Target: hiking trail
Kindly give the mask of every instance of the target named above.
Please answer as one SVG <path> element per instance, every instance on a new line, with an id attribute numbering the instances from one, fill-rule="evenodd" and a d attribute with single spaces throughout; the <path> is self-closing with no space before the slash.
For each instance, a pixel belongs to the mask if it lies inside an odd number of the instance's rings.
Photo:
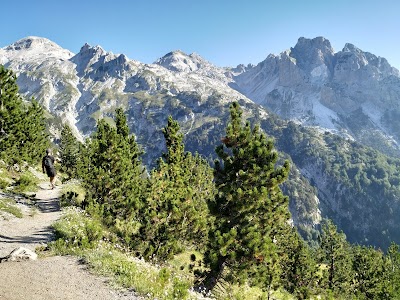
<path id="1" fill-rule="evenodd" d="M 140 299 L 133 292 L 113 289 L 108 283 L 107 278 L 93 275 L 88 271 L 87 266 L 79 263 L 79 258 L 68 256 L 52 256 L 29 261 L 0 263 L 0 300 L 19 300 L 23 299 L 42 300 L 109 300 L 113 299 L 124 300 L 133 300 Z M 60 185 L 52 190 L 48 181 L 40 184 L 35 197 L 34 205 L 29 205 L 28 201 L 21 199 L 17 200 L 19 208 L 23 211 L 23 218 L 9 217 L 0 219 L 0 257 L 5 257 L 15 248 L 23 247 L 34 251 L 36 247 L 44 245 L 55 238 L 51 226 L 62 214 L 59 203 Z"/>

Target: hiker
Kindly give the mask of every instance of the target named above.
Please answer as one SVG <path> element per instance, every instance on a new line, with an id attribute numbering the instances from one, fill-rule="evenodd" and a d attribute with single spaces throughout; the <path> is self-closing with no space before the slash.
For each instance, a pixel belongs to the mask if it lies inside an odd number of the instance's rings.
<path id="1" fill-rule="evenodd" d="M 54 163 L 55 159 L 54 158 L 51 154 L 51 149 L 47 149 L 46 152 L 46 156 L 43 157 L 42 162 L 42 167 L 43 173 L 46 173 L 50 180 L 51 188 L 53 189 L 55 188 L 54 179 L 55 181 L 56 171 L 54 167 Z"/>

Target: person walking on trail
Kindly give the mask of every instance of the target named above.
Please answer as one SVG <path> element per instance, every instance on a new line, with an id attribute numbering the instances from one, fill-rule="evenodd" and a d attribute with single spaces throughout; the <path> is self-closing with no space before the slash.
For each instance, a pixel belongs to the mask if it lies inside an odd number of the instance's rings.
<path id="1" fill-rule="evenodd" d="M 43 173 L 46 173 L 50 180 L 51 188 L 53 189 L 55 188 L 54 179 L 55 181 L 56 171 L 54 165 L 55 160 L 53 156 L 51 154 L 51 150 L 49 149 L 46 150 L 46 155 L 43 157 L 42 162 L 42 169 Z"/>

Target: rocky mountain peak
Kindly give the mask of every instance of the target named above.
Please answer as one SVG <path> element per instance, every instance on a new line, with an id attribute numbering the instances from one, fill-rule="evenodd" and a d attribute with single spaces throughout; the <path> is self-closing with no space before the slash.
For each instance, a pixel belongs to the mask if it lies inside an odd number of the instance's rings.
<path id="1" fill-rule="evenodd" d="M 343 80 L 348 80 L 349 76 L 348 71 L 356 71 L 364 76 L 364 81 L 370 78 L 376 78 L 380 79 L 388 77 L 393 75 L 397 77 L 399 76 L 399 71 L 395 68 L 391 66 L 385 58 L 380 57 L 368 52 L 363 51 L 354 45 L 350 43 L 346 43 L 342 51 L 336 53 L 335 78 L 343 78 Z M 360 76 L 359 80 L 363 79 Z"/>
<path id="2" fill-rule="evenodd" d="M 362 50 L 357 47 L 354 45 L 350 43 L 346 43 L 342 51 L 345 52 L 351 52 L 358 53 L 362 53 Z"/>
<path id="3" fill-rule="evenodd" d="M 4 64 L 9 60 L 17 59 L 21 61 L 42 61 L 48 58 L 54 58 L 64 60 L 66 60 L 73 56 L 73 53 L 61 47 L 57 44 L 45 38 L 33 36 L 31 36 L 21 39 L 14 43 L 4 48 L 0 48 L 0 56 L 7 57 L 8 59 L 1 59 L 0 61 Z"/>
<path id="4" fill-rule="evenodd" d="M 304 71 L 309 74 L 315 69 L 324 65 L 331 71 L 333 63 L 334 51 L 329 40 L 328 40 L 323 37 L 318 37 L 311 39 L 300 37 L 297 43 L 294 47 L 290 49 L 290 56 L 296 59 L 296 64 Z"/>
<path id="5" fill-rule="evenodd" d="M 24 50 L 42 48 L 47 48 L 47 49 L 51 48 L 58 49 L 56 50 L 62 49 L 60 46 L 53 42 L 45 38 L 38 37 L 34 36 L 30 36 L 25 38 L 24 38 L 6 47 L 6 50 L 10 51 L 14 50 L 18 51 L 19 50 Z"/>
<path id="6" fill-rule="evenodd" d="M 80 55 L 79 56 L 81 57 L 88 56 L 94 57 L 92 56 L 100 56 L 106 54 L 106 52 L 101 46 L 95 45 L 97 46 L 92 46 L 87 43 L 85 43 L 81 48 L 79 52 L 76 56 Z"/>
<path id="7" fill-rule="evenodd" d="M 246 65 L 242 64 L 237 65 L 235 68 L 231 68 L 230 70 L 234 75 L 238 75 L 243 73 L 255 67 L 254 66 L 254 65 L 249 63 L 249 64 Z"/>
<path id="8" fill-rule="evenodd" d="M 211 64 L 206 61 L 199 55 L 195 53 L 188 55 L 181 50 L 177 50 L 169 53 L 164 56 L 156 61 L 155 63 L 164 67 L 169 70 L 179 72 L 192 72 Z"/>
<path id="9" fill-rule="evenodd" d="M 81 48 L 78 54 L 71 58 L 71 61 L 75 63 L 77 66 L 77 70 L 79 74 L 83 74 L 83 71 L 93 64 L 96 63 L 101 60 L 102 60 L 104 63 L 105 59 L 104 57 L 108 54 L 102 47 L 98 46 L 92 46 L 87 43 L 85 43 Z"/>

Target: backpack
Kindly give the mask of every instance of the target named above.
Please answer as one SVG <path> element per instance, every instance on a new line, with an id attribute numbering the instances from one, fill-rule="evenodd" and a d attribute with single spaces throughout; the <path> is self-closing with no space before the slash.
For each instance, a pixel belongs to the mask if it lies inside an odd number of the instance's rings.
<path id="1" fill-rule="evenodd" d="M 47 168 L 52 168 L 53 164 L 52 166 L 52 161 L 50 157 L 51 156 L 45 156 L 44 161 L 44 166 Z"/>

